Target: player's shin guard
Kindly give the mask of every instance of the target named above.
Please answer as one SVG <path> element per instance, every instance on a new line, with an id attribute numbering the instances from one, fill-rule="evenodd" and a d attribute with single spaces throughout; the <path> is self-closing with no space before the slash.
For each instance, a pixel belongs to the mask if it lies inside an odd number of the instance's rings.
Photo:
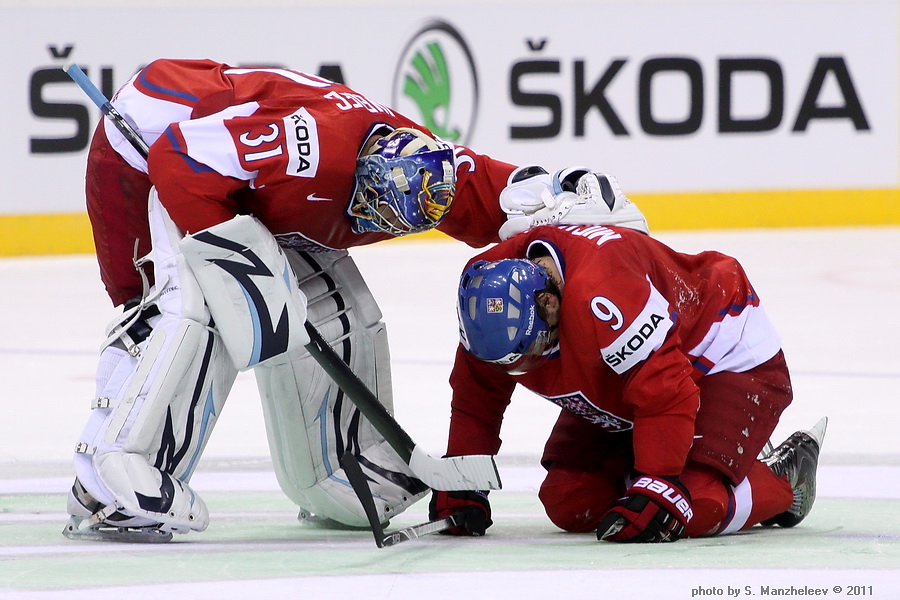
<path id="1" fill-rule="evenodd" d="M 384 440 L 307 352 L 293 352 L 284 362 L 272 361 L 254 370 L 262 397 L 270 447 L 278 480 L 285 493 L 302 508 L 301 515 L 312 514 L 354 527 L 368 527 L 369 521 L 340 465 L 339 457 L 348 450 L 356 456 L 369 482 L 380 520 L 384 522 L 422 497 L 427 490 Z M 288 251 L 287 256 L 307 298 L 310 321 L 388 409 L 392 410 L 389 356 L 386 333 L 380 311 L 351 258 L 345 251 L 311 254 Z"/>
<path id="2" fill-rule="evenodd" d="M 76 482 L 69 497 L 69 513 L 77 519 L 86 520 L 87 526 L 146 527 L 172 532 L 203 531 L 208 525 L 208 512 L 201 498 L 187 486 L 237 373 L 218 335 L 211 328 L 202 295 L 175 244 L 181 236 L 159 204 L 154 201 L 150 212 L 156 284 L 127 321 L 113 326 L 101 355 L 97 373 L 97 394 L 92 404 L 92 413 L 77 445 L 75 457 Z"/>

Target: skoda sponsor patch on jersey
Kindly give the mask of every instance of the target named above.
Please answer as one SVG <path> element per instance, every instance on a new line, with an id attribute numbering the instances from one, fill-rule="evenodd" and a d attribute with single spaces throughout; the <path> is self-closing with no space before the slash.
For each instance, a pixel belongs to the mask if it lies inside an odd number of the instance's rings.
<path id="1" fill-rule="evenodd" d="M 669 314 L 669 307 L 668 302 L 651 283 L 651 293 L 643 310 L 619 336 L 613 343 L 601 350 L 601 355 L 605 363 L 617 373 L 622 374 L 647 357 L 661 346 L 673 324 Z"/>
<path id="2" fill-rule="evenodd" d="M 305 108 L 301 108 L 284 118 L 284 123 L 286 142 L 289 159 L 287 165 L 286 174 L 290 176 L 303 177 L 315 177 L 317 172 L 320 152 L 316 121 Z"/>
<path id="3" fill-rule="evenodd" d="M 601 427 L 605 430 L 611 432 L 623 432 L 633 429 L 633 422 L 601 409 L 593 404 L 581 391 L 557 396 L 543 396 L 544 398 L 586 420 Z"/>

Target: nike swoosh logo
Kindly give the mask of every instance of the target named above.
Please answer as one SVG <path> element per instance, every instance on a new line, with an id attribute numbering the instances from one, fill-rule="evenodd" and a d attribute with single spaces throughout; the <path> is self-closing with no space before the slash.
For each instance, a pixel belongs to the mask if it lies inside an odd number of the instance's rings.
<path id="1" fill-rule="evenodd" d="M 329 202 L 333 200 L 330 198 L 319 197 L 314 194 L 316 193 L 312 193 L 307 196 L 307 200 L 312 201 L 327 201 Z"/>

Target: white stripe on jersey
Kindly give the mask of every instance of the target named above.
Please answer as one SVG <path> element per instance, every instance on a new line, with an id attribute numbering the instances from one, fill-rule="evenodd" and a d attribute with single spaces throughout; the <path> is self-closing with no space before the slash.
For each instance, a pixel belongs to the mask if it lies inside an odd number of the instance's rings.
<path id="1" fill-rule="evenodd" d="M 138 75 L 136 74 L 118 91 L 113 100 L 113 105 L 135 129 L 148 146 L 154 143 L 171 123 L 190 119 L 192 107 L 146 96 L 134 87 L 134 82 Z M 112 147 L 129 165 L 143 173 L 147 173 L 147 162 L 115 127 L 109 119 L 104 119 L 104 130 Z"/>
<path id="2" fill-rule="evenodd" d="M 753 499 L 752 488 L 749 479 L 745 478 L 737 487 L 732 487 L 734 498 L 734 513 L 730 522 L 720 531 L 715 535 L 724 535 L 733 533 L 739 531 L 746 523 L 750 515 L 753 505 Z"/>
<path id="3" fill-rule="evenodd" d="M 693 357 L 700 357 L 713 365 L 706 375 L 724 371 L 735 372 L 743 372 L 755 367 L 772 358 L 781 349 L 781 339 L 762 307 L 748 305 L 737 315 L 726 315 L 722 321 L 713 324 L 702 340 L 696 347 L 689 350 L 688 354 Z"/>
<path id="4" fill-rule="evenodd" d="M 252 115 L 260 106 L 255 101 L 242 104 L 229 107 L 217 113 L 198 119 L 181 122 L 180 128 L 187 146 L 184 150 L 191 158 L 211 168 L 222 175 L 251 182 L 251 188 L 259 171 L 247 171 L 242 167 L 231 132 L 225 126 L 224 121 L 237 117 Z"/>
<path id="5" fill-rule="evenodd" d="M 669 304 L 665 297 L 655 288 L 648 278 L 648 283 L 650 287 L 650 295 L 643 310 L 619 336 L 613 343 L 601 350 L 601 355 L 608 366 L 621 375 L 662 346 L 673 324 L 669 314 Z"/>

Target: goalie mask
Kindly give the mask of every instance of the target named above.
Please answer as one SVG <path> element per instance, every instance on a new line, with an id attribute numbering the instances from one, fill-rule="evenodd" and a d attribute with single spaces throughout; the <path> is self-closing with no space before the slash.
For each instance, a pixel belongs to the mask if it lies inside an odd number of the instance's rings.
<path id="1" fill-rule="evenodd" d="M 451 146 L 414 129 L 399 128 L 382 137 L 375 137 L 365 145 L 357 160 L 355 175 L 356 189 L 350 208 L 354 233 L 376 231 L 398 236 L 426 231 L 437 226 L 450 207 L 455 193 L 454 153 Z"/>
<path id="2" fill-rule="evenodd" d="M 506 259 L 495 262 L 477 261 L 467 268 L 460 279 L 458 302 L 461 344 L 476 357 L 514 375 L 524 373 L 537 365 L 551 347 L 551 328 L 539 314 L 536 295 L 542 291 L 552 289 L 552 283 L 547 272 L 534 262 L 523 259 Z"/>

